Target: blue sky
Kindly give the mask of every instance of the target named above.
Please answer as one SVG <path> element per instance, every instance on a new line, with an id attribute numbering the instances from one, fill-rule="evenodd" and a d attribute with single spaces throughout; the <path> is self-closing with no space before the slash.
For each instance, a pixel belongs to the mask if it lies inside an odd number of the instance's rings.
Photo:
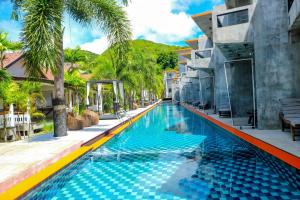
<path id="1" fill-rule="evenodd" d="M 196 25 L 192 19 L 191 15 L 207 11 L 212 9 L 214 5 L 222 4 L 225 0 L 132 0 L 129 6 L 125 8 L 131 23 L 134 38 L 145 39 L 161 43 L 185 46 L 184 40 L 195 38 L 202 34 L 200 29 Z M 64 23 L 65 28 L 64 43 L 65 47 L 71 47 L 80 46 L 84 49 L 99 53 L 103 52 L 108 47 L 108 43 L 106 38 L 98 27 L 86 28 L 75 22 L 67 16 L 65 16 Z M 0 0 L 0 30 L 5 31 L 9 33 L 9 39 L 15 41 L 19 40 L 19 35 L 22 28 L 21 22 L 12 21 L 10 18 L 12 7 L 10 0 Z"/>

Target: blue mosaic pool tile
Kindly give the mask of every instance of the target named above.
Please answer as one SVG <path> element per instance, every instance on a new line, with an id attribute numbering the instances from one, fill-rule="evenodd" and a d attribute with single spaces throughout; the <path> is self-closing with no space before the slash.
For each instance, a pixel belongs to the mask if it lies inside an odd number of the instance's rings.
<path id="1" fill-rule="evenodd" d="M 213 199 L 251 199 L 291 199 L 300 200 L 299 171 L 291 167 L 251 145 L 203 120 L 181 107 L 167 105 L 163 105 L 149 113 L 137 123 L 119 137 L 115 138 L 96 151 L 86 155 L 69 166 L 28 194 L 23 199 L 147 199 Z M 174 129 L 175 124 L 180 124 L 180 129 Z"/>

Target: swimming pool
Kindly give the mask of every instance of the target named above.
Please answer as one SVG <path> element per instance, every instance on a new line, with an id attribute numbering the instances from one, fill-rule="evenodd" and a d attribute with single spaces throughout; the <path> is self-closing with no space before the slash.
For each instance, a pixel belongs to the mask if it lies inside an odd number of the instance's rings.
<path id="1" fill-rule="evenodd" d="M 130 127 L 98 149 L 85 155 L 27 194 L 23 199 L 300 199 L 300 171 L 290 167 L 273 157 L 231 134 L 221 129 L 182 107 L 169 104 L 162 104 L 151 111 Z"/>

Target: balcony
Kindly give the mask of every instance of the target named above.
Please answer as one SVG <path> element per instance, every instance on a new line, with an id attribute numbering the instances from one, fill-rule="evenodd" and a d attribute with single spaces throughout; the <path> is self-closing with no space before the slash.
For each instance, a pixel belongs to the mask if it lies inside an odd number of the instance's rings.
<path id="1" fill-rule="evenodd" d="M 196 68 L 208 68 L 210 63 L 212 53 L 212 49 L 204 49 L 206 50 L 201 50 L 193 51 L 192 53 L 192 57 L 193 67 Z"/>
<path id="2" fill-rule="evenodd" d="M 229 9 L 240 7 L 245 6 L 252 4 L 252 0 L 225 0 L 225 4 L 228 10 Z"/>
<path id="3" fill-rule="evenodd" d="M 244 59 L 250 58 L 253 57 L 254 51 L 254 47 L 253 43 L 230 43 L 226 44 L 219 44 L 217 45 L 222 52 L 225 58 L 229 60 Z"/>
<path id="4" fill-rule="evenodd" d="M 252 30 L 250 27 L 250 22 L 252 17 L 253 11 L 253 5 L 248 5 L 250 6 L 245 6 L 232 9 L 226 9 L 226 6 L 216 6 L 213 15 L 213 37 L 215 43 L 234 43 L 253 42 L 252 34 L 253 36 Z"/>
<path id="5" fill-rule="evenodd" d="M 288 8 L 289 14 L 288 12 L 289 18 L 289 29 L 291 30 L 295 30 L 300 28 L 300 1 L 298 0 L 288 0 Z"/>

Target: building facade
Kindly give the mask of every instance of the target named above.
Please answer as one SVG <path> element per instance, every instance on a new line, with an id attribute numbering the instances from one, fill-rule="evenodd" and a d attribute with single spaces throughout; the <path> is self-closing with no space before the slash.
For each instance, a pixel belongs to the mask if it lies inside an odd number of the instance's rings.
<path id="1" fill-rule="evenodd" d="M 258 0 L 225 0 L 225 4 L 214 7 L 212 11 L 202 13 L 192 16 L 193 19 L 205 35 L 199 37 L 198 40 L 193 39 L 185 42 L 191 47 L 191 55 L 184 67 L 185 71 L 180 75 L 186 77 L 190 70 L 197 71 L 199 83 L 203 85 L 203 80 L 201 83 L 201 76 L 213 76 L 213 81 L 210 81 L 213 88 L 213 103 L 216 112 L 224 105 L 230 105 L 233 117 L 239 120 L 239 124 L 243 124 L 242 119 L 250 112 L 254 112 L 257 116 L 257 128 L 262 129 L 277 129 L 280 125 L 278 115 L 280 111 L 279 98 L 300 97 L 300 56 L 298 56 L 300 49 L 300 21 L 299 17 L 300 11 L 300 2 L 296 0 L 278 0 L 274 1 Z M 200 85 L 200 95 L 198 95 L 198 99 L 202 101 L 208 101 L 205 98 L 206 93 Z M 179 81 L 179 85 L 188 85 L 183 81 Z M 195 86 L 193 90 L 195 92 L 199 91 Z"/>

